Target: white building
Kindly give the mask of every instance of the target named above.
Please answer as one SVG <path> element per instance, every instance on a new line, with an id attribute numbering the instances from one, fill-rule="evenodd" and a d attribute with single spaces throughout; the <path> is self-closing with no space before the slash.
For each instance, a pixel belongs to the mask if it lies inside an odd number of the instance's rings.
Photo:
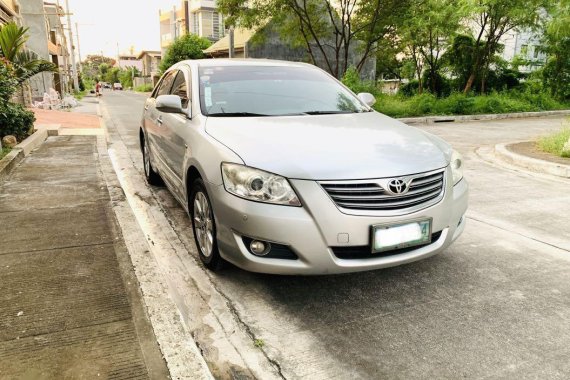
<path id="1" fill-rule="evenodd" d="M 183 0 L 180 7 L 174 7 L 169 10 L 162 10 L 159 12 L 161 41 L 161 50 L 163 55 L 167 49 L 175 39 L 180 37 L 185 34 L 192 33 L 210 40 L 213 42 L 217 41 L 224 36 L 224 27 L 222 15 L 217 10 L 215 0 Z"/>
<path id="2" fill-rule="evenodd" d="M 545 53 L 540 51 L 540 42 L 541 36 L 535 32 L 533 32 L 526 30 L 528 31 L 512 31 L 506 34 L 501 38 L 500 43 L 504 45 L 504 49 L 502 53 L 502 58 L 511 63 L 515 57 L 518 56 L 530 62 L 530 64 L 525 66 L 520 66 L 519 71 L 527 73 L 536 70 L 545 64 L 547 57 Z"/>

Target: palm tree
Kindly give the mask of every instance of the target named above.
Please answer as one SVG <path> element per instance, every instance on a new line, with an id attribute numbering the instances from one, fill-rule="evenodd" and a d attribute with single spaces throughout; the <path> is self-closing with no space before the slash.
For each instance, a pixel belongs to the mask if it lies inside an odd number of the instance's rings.
<path id="1" fill-rule="evenodd" d="M 16 70 L 16 75 L 17 79 L 20 84 L 35 75 L 42 72 L 53 72 L 57 71 L 57 66 L 50 62 L 42 59 L 34 52 L 25 48 L 25 44 L 28 38 L 28 28 L 18 26 L 15 22 L 11 22 L 0 27 L 0 57 L 3 57 L 12 63 Z"/>

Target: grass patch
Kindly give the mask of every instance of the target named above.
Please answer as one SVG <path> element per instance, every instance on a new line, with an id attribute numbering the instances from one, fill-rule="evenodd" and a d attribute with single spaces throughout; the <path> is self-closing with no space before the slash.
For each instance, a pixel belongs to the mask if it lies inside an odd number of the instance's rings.
<path id="1" fill-rule="evenodd" d="M 6 147 L 2 147 L 2 149 L 0 149 L 0 160 L 6 156 L 12 149 L 13 148 Z"/>
<path id="2" fill-rule="evenodd" d="M 254 342 L 254 346 L 258 348 L 263 348 L 265 344 L 263 340 L 261 339 L 255 339 Z"/>
<path id="3" fill-rule="evenodd" d="M 75 91 L 74 93 L 74 97 L 78 100 L 82 100 L 85 95 L 86 95 L 88 91 L 86 90 L 82 90 L 84 91 Z"/>
<path id="4" fill-rule="evenodd" d="M 141 85 L 134 88 L 134 91 L 139 92 L 151 92 L 153 89 L 154 88 L 153 85 L 149 84 L 143 84 L 145 85 Z"/>
<path id="5" fill-rule="evenodd" d="M 538 148 L 543 151 L 562 157 L 566 157 L 570 158 L 570 151 L 564 151 L 563 148 L 565 144 L 569 141 L 570 137 L 570 127 L 566 127 L 560 131 L 550 135 L 543 137 L 538 140 Z"/>
<path id="6" fill-rule="evenodd" d="M 428 93 L 408 97 L 401 95 L 390 95 L 382 94 L 377 96 L 377 101 L 374 107 L 377 111 L 392 117 L 406 117 L 425 116 L 490 114 L 570 109 L 570 105 L 555 100 L 548 93 L 532 93 L 525 91 L 507 91 L 509 92 L 493 93 L 486 95 L 465 95 L 461 93 L 456 93 L 444 98 L 440 98 Z"/>

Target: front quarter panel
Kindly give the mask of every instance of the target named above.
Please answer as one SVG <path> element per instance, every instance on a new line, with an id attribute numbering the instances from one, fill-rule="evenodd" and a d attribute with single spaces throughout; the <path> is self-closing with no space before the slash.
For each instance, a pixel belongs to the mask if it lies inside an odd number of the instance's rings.
<path id="1" fill-rule="evenodd" d="M 221 166 L 221 162 L 233 162 L 243 164 L 243 160 L 234 152 L 223 144 L 206 133 L 205 129 L 202 127 L 191 130 L 190 136 L 189 147 L 187 154 L 186 173 L 191 166 L 196 167 L 206 182 L 216 186 L 222 185 Z M 206 117 L 202 116 L 197 116 L 205 121 Z"/>

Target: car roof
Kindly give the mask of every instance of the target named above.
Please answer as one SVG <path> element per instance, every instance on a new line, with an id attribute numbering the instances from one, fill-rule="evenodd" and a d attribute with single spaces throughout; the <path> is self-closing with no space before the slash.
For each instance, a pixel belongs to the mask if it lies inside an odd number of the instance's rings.
<path id="1" fill-rule="evenodd" d="M 316 67 L 307 63 L 265 59 L 243 58 L 212 58 L 210 59 L 186 60 L 178 63 L 177 65 L 182 64 L 186 64 L 191 66 L 206 67 L 233 66 L 277 66 L 300 67 Z"/>

